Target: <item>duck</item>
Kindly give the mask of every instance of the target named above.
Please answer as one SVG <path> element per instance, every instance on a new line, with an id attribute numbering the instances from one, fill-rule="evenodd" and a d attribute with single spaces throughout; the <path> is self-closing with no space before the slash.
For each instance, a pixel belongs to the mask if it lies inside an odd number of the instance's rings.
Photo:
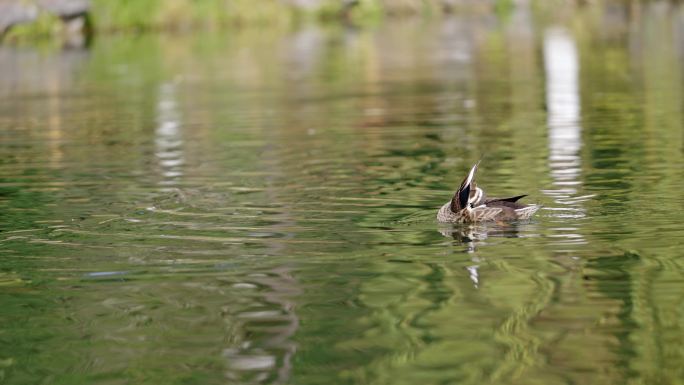
<path id="1" fill-rule="evenodd" d="M 519 195 L 507 198 L 488 198 L 483 190 L 475 184 L 475 176 L 480 162 L 477 162 L 470 170 L 450 201 L 444 204 L 437 213 L 437 222 L 449 223 L 505 222 L 530 219 L 542 206 L 535 204 L 524 204 L 517 202 L 528 194 Z"/>

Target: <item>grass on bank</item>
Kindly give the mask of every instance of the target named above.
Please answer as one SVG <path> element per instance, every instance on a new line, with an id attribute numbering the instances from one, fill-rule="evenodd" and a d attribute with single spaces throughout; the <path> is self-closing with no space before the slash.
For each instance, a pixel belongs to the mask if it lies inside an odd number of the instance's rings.
<path id="1" fill-rule="evenodd" d="M 493 13 L 504 18 L 515 9 L 515 0 L 91 0 L 89 27 L 96 32 L 132 32 L 166 30 L 215 29 L 227 26 L 291 26 L 303 21 L 347 22 L 359 25 L 375 25 L 385 17 L 411 15 L 432 18 L 448 13 L 469 12 Z M 6 41 L 20 41 L 59 38 L 63 30 L 60 19 L 43 13 L 35 23 L 14 26 L 2 38 Z M 536 5 L 543 4 L 548 5 L 559 2 L 581 3 L 581 0 L 531 0 Z"/>
<path id="2" fill-rule="evenodd" d="M 381 11 L 376 0 L 362 0 L 352 7 L 339 0 L 322 0 L 312 2 L 313 6 L 309 7 L 296 6 L 281 0 L 153 0 L 142 1 L 138 0 L 119 0 L 115 2 L 108 0 L 92 0 L 93 22 L 97 30 L 108 31 L 130 31 L 201 28 L 213 29 L 225 26 L 242 25 L 289 25 L 301 19 L 327 19 L 349 17 L 380 17 Z"/>

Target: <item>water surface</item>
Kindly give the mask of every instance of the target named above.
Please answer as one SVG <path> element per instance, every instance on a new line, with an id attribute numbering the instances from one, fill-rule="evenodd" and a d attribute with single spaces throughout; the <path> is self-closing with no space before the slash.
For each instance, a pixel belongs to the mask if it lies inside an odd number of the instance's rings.
<path id="1" fill-rule="evenodd" d="M 0 381 L 9 384 L 624 384 L 677 384 L 684 380 L 684 277 L 682 273 L 684 161 L 683 102 L 684 9 L 657 2 L 642 6 L 581 9 L 563 22 L 544 21 L 524 7 L 507 16 L 452 17 L 438 22 L 405 20 L 367 29 L 304 26 L 296 30 L 256 29 L 189 35 L 99 37 L 90 49 L 54 52 L 14 47 L 0 48 Z M 435 210 L 447 200 L 470 166 L 482 158 L 478 183 L 493 195 L 528 193 L 527 201 L 545 205 L 533 221 L 508 225 L 446 226 L 435 223 Z"/>

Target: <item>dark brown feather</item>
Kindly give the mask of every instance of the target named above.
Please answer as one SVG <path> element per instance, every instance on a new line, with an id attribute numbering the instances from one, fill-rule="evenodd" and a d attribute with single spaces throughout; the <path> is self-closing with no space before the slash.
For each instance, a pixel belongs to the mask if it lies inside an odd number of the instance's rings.
<path id="1" fill-rule="evenodd" d="M 465 208 L 468 204 L 468 200 L 470 196 L 471 186 L 474 182 L 475 173 L 476 173 L 479 162 L 471 168 L 469 173 L 464 179 L 455 194 L 451 201 L 451 208 L 452 212 L 457 212 Z"/>
<path id="2" fill-rule="evenodd" d="M 505 207 L 513 209 L 518 209 L 523 208 L 528 206 L 517 202 L 518 200 L 528 195 L 527 194 L 522 195 L 516 196 L 508 198 L 491 198 L 486 200 L 484 204 L 490 207 Z"/>
<path id="3" fill-rule="evenodd" d="M 505 202 L 507 205 L 498 206 L 500 205 L 487 206 L 490 207 L 497 207 L 502 209 L 502 211 L 498 214 L 496 219 L 498 220 L 507 221 L 512 221 L 518 219 L 518 217 L 515 211 L 516 208 L 508 206 L 508 204 L 514 204 L 519 205 L 519 204 L 508 202 Z"/>
<path id="4" fill-rule="evenodd" d="M 460 188 L 459 188 L 452 199 L 451 204 L 451 209 L 453 212 L 457 212 L 462 209 L 466 207 L 467 205 L 468 198 L 470 194 L 470 185 L 466 185 L 462 184 Z"/>

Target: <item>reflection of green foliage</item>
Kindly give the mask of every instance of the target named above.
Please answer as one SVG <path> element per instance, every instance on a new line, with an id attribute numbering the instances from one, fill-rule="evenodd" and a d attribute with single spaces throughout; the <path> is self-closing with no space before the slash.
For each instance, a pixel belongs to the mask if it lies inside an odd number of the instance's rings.
<path id="1" fill-rule="evenodd" d="M 115 27 L 123 29 L 141 29 L 152 24 L 160 4 L 159 0 L 138 1 L 134 0 L 121 0 L 116 2 L 104 1 L 93 1 L 92 5 L 95 25 L 99 28 L 111 28 Z"/>
<path id="2" fill-rule="evenodd" d="M 257 2 L 246 0 L 225 1 L 215 0 L 192 1 L 186 0 L 161 1 L 157 0 L 145 1 L 125 0 L 114 2 L 103 0 L 94 0 L 93 5 L 93 13 L 97 28 L 108 30 L 127 30 L 172 29 L 194 27 L 215 27 L 223 25 L 275 23 L 287 23 L 292 20 L 295 10 L 289 7 L 282 2 L 271 0 Z"/>
<path id="3" fill-rule="evenodd" d="M 58 17 L 45 13 L 41 13 L 35 22 L 16 25 L 11 28 L 1 39 L 8 41 L 21 42 L 28 40 L 49 39 L 58 35 L 63 31 L 63 24 Z"/>
<path id="4" fill-rule="evenodd" d="M 377 21 L 381 18 L 383 14 L 383 10 L 380 4 L 376 1 L 365 1 L 361 0 L 356 7 L 351 10 L 350 17 L 362 23 L 367 22 L 372 22 Z"/>
<path id="5" fill-rule="evenodd" d="M 121 0 L 117 1 L 101 0 L 93 0 L 91 12 L 94 28 L 103 31 L 131 31 L 173 29 L 206 28 L 211 29 L 228 25 L 258 25 L 269 24 L 292 25 L 304 19 L 314 19 L 326 21 L 351 21 L 360 25 L 374 25 L 386 15 L 416 15 L 428 17 L 437 17 L 443 14 L 445 9 L 441 1 L 433 0 L 405 0 L 401 1 L 361 0 L 354 2 L 346 2 L 334 0 L 321 0 L 311 8 L 298 7 L 283 1 L 273 0 L 227 0 Z M 13 28 L 8 37 L 16 40 L 58 36 L 63 24 L 56 17 L 44 14 L 35 22 Z M 503 19 L 508 19 L 515 7 L 513 0 L 496 0 L 490 5 L 483 6 L 475 1 L 471 3 L 465 2 L 454 8 L 453 11 L 468 12 L 475 10 L 489 9 Z M 535 1 L 534 7 L 547 11 L 553 8 Z"/>
<path id="6" fill-rule="evenodd" d="M 494 23 L 476 24 L 464 62 L 435 60 L 441 24 L 408 22 L 352 32 L 340 27 L 291 31 L 284 27 L 234 29 L 229 34 L 145 35 L 102 38 L 88 53 L 75 81 L 60 72 L 49 117 L 34 113 L 47 102 L 38 96 L 22 103 L 37 108 L 8 116 L 0 123 L 21 127 L 19 115 L 34 115 L 35 123 L 15 133 L 34 145 L 23 150 L 0 144 L 4 170 L 25 169 L 20 178 L 0 179 L 0 231 L 46 228 L 39 232 L 2 235 L 0 246 L 0 305 L 0 380 L 4 372 L 10 383 L 147 383 L 225 383 L 226 352 L 245 341 L 280 357 L 279 345 L 263 343 L 270 330 L 283 330 L 286 322 L 241 319 L 246 312 L 277 309 L 278 294 L 289 293 L 287 306 L 300 320 L 295 336 L 284 336 L 298 348 L 291 361 L 294 383 L 458 384 L 675 383 L 682 377 L 681 269 L 678 244 L 682 230 L 676 219 L 682 175 L 675 161 L 681 158 L 681 74 L 670 26 L 661 22 L 631 31 L 642 42 L 631 55 L 624 40 L 605 41 L 596 19 L 579 19 L 573 37 L 579 52 L 583 130 L 578 194 L 595 191 L 598 196 L 583 203 L 588 215 L 580 220 L 541 215 L 537 221 L 479 239 L 465 231 L 452 239 L 438 234 L 433 211 L 453 190 L 468 165 L 485 153 L 480 182 L 494 193 L 532 192 L 550 185 L 541 33 L 522 34 Z M 176 149 L 185 161 L 179 194 L 159 194 L 164 152 L 157 147 L 160 108 L 171 99 L 184 137 Z M 161 1 L 137 5 L 157 15 L 210 15 L 218 3 L 206 1 L 189 13 L 191 2 L 178 1 L 161 13 Z M 262 265 L 293 266 L 291 285 L 238 287 L 276 276 Z M 96 279 L 86 273 L 138 269 L 139 273 Z M 383 17 L 379 3 L 367 0 L 368 18 Z M 131 210 L 128 206 L 147 207 L 157 193 L 154 206 L 165 211 Z M 564 234 L 580 237 L 581 243 L 555 242 Z M 48 128 L 61 135 L 46 143 L 41 134 Z M 657 206 L 642 197 L 659 196 Z M 623 255 L 613 249 L 640 249 Z M 24 153 L 14 166 L 7 160 Z M 470 273 L 478 267 L 477 286 Z M 57 168 L 46 168 L 46 155 Z"/>
<path id="7" fill-rule="evenodd" d="M 93 0 L 93 13 L 96 27 L 100 29 L 113 30 L 173 29 L 191 27 L 214 27 L 224 25 L 265 24 L 290 24 L 302 19 L 311 18 L 326 20 L 350 20 L 362 24 L 374 24 L 386 14 L 404 15 L 411 14 L 427 16 L 436 16 L 442 14 L 444 9 L 439 1 L 409 0 L 398 2 L 375 0 L 359 0 L 353 5 L 338 0 L 322 0 L 313 8 L 300 8 L 282 1 L 272 0 L 253 1 L 249 0 L 234 0 L 230 1 L 214 0 L 152 0 L 146 1 L 124 0 L 114 2 L 106 0 Z M 499 0 L 495 2 L 495 11 L 502 16 L 509 15 L 513 8 L 512 0 Z"/>
<path id="8" fill-rule="evenodd" d="M 512 0 L 500 0 L 495 3 L 495 11 L 498 16 L 503 20 L 507 20 L 510 16 L 514 10 L 515 6 Z"/>

